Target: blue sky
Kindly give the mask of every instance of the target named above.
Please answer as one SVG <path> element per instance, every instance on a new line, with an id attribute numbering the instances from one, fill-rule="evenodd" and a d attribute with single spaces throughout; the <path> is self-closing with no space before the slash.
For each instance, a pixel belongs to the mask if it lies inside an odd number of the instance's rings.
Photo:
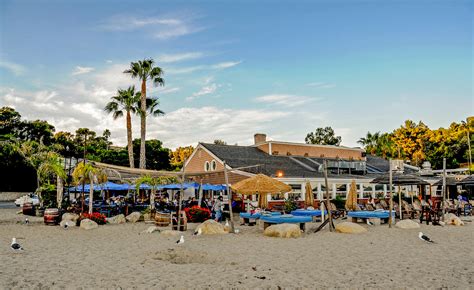
<path id="1" fill-rule="evenodd" d="M 405 119 L 422 120 L 432 128 L 444 127 L 473 114 L 473 6 L 471 1 L 337 1 L 106 1 L 1 1 L 0 9 L 0 105 L 14 106 L 27 119 L 47 119 L 59 130 L 74 130 L 80 127 L 89 127 L 100 133 L 105 128 L 110 128 L 114 142 L 125 145 L 125 120 L 114 120 L 103 112 L 103 107 L 116 90 L 137 83 L 122 73 L 131 61 L 151 57 L 165 70 L 166 87 L 160 88 L 149 87 L 152 96 L 158 96 L 166 116 L 150 119 L 148 138 L 158 138 L 171 148 L 221 139 L 229 143 L 250 144 L 255 132 L 263 132 L 275 140 L 303 142 L 306 134 L 320 126 L 332 126 L 343 139 L 343 145 L 357 146 L 356 141 L 368 131 L 390 131 L 400 126 Z M 139 137 L 138 118 L 134 118 L 134 136 Z"/>

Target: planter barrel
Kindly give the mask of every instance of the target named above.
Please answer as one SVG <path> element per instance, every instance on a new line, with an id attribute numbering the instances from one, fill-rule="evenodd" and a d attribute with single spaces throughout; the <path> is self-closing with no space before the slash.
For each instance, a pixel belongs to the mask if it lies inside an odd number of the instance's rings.
<path id="1" fill-rule="evenodd" d="M 44 213 L 44 223 L 47 225 L 58 225 L 60 222 L 60 213 L 58 208 L 47 208 Z"/>
<path id="2" fill-rule="evenodd" d="M 25 202 L 27 203 L 23 203 L 22 208 L 22 213 L 25 215 L 29 215 L 34 216 L 35 214 L 35 210 L 32 202 Z"/>
<path id="3" fill-rule="evenodd" d="M 170 214 L 165 213 L 161 213 L 157 212 L 156 214 L 155 212 L 155 222 L 156 226 L 163 227 L 168 227 L 171 222 Z"/>

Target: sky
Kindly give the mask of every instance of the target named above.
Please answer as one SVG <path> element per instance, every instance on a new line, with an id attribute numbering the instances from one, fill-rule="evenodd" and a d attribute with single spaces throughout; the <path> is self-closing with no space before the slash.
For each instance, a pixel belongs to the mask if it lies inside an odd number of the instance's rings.
<path id="1" fill-rule="evenodd" d="M 135 85 L 139 88 L 138 82 L 122 72 L 134 61 L 152 57 L 164 71 L 165 86 L 159 88 L 148 83 L 148 96 L 159 98 L 161 108 L 166 114 L 160 117 L 149 117 L 147 137 L 160 139 L 169 149 L 221 139 L 229 144 L 252 145 L 254 133 L 266 133 L 270 140 L 304 142 L 305 135 L 319 127 L 331 126 L 342 139 L 342 145 L 358 147 L 357 140 L 368 132 L 390 132 L 402 125 L 405 120 L 422 121 L 431 128 L 447 127 L 474 114 L 473 81 L 473 1 L 446 1 L 360 1 L 356 0 L 286 1 L 98 1 L 54 0 L 15 1 L 5 0 L 0 2 L 0 106 L 12 106 L 25 118 L 46 120 L 55 126 L 57 131 L 88 127 L 100 134 L 107 128 L 112 131 L 112 141 L 118 145 L 126 145 L 125 119 L 115 120 L 102 109 L 118 89 Z M 133 116 L 133 137 L 139 138 L 139 117 Z"/>

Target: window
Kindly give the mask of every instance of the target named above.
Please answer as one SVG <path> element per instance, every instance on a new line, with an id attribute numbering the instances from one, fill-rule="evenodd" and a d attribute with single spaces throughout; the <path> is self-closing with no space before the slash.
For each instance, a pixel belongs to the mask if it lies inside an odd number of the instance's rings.
<path id="1" fill-rule="evenodd" d="M 212 160 L 210 164 L 210 169 L 213 171 L 215 171 L 217 167 L 217 164 L 215 160 Z"/>
<path id="2" fill-rule="evenodd" d="M 347 185 L 345 184 L 336 184 L 336 197 L 339 197 L 343 199 L 346 199 L 347 189 Z"/>
<path id="3" fill-rule="evenodd" d="M 210 164 L 207 160 L 204 165 L 204 171 L 209 171 L 210 169 Z"/>
<path id="4" fill-rule="evenodd" d="M 301 199 L 301 184 L 290 184 L 292 190 L 289 194 L 288 192 L 288 198 L 291 199 L 298 200 L 296 199 Z"/>

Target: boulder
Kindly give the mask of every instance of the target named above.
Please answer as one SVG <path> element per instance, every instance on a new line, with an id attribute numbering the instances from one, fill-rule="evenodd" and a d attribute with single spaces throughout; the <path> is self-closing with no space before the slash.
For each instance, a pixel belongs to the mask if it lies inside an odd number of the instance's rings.
<path id="1" fill-rule="evenodd" d="M 126 220 L 129 222 L 134 223 L 138 222 L 140 220 L 141 214 L 140 212 L 132 212 L 132 213 L 127 216 L 126 215 Z"/>
<path id="2" fill-rule="evenodd" d="M 301 231 L 298 225 L 294 224 L 290 224 L 285 223 L 281 224 L 278 224 L 272 225 L 268 227 L 264 230 L 264 236 L 272 237 L 287 238 L 297 238 L 301 237 Z"/>
<path id="3" fill-rule="evenodd" d="M 142 233 L 150 233 L 150 234 L 156 231 L 160 232 L 160 231 L 159 227 L 155 226 L 149 226 L 151 227 L 147 227 L 149 228 Z"/>
<path id="4" fill-rule="evenodd" d="M 160 235 L 163 236 L 168 237 L 172 237 L 180 235 L 181 232 L 176 231 L 172 230 L 164 230 L 160 232 Z"/>
<path id="5" fill-rule="evenodd" d="M 401 220 L 396 223 L 395 226 L 396 227 L 402 229 L 418 229 L 420 228 L 420 224 L 412 220 L 406 219 L 405 220 Z"/>
<path id="6" fill-rule="evenodd" d="M 62 216 L 62 221 L 70 221 L 77 222 L 78 218 L 79 220 L 79 216 L 78 214 L 70 213 L 64 213 Z"/>
<path id="7" fill-rule="evenodd" d="M 349 222 L 344 222 L 337 224 L 336 227 L 335 226 L 336 232 L 343 233 L 347 233 L 356 234 L 363 233 L 367 232 L 367 229 L 355 223 Z"/>
<path id="8" fill-rule="evenodd" d="M 109 218 L 106 218 L 107 222 L 107 223 L 112 224 L 122 224 L 126 223 L 126 219 L 124 215 L 122 214 L 120 214 Z"/>
<path id="9" fill-rule="evenodd" d="M 201 229 L 201 233 L 204 235 L 221 234 L 228 234 L 225 230 L 223 225 L 215 221 L 216 220 L 209 219 L 202 223 L 196 227 L 195 231 L 198 231 L 198 229 Z"/>
<path id="10" fill-rule="evenodd" d="M 464 225 L 464 223 L 459 217 L 454 214 L 450 213 L 449 213 L 445 215 L 444 221 L 447 225 L 451 225 L 462 226 Z"/>
<path id="11" fill-rule="evenodd" d="M 66 228 L 64 227 L 71 228 L 76 228 L 76 221 L 68 220 L 63 220 L 60 222 L 60 226 Z"/>
<path id="12" fill-rule="evenodd" d="M 81 220 L 80 224 L 80 228 L 87 230 L 98 228 L 98 224 L 95 222 L 89 219 L 83 219 L 85 220 Z"/>

